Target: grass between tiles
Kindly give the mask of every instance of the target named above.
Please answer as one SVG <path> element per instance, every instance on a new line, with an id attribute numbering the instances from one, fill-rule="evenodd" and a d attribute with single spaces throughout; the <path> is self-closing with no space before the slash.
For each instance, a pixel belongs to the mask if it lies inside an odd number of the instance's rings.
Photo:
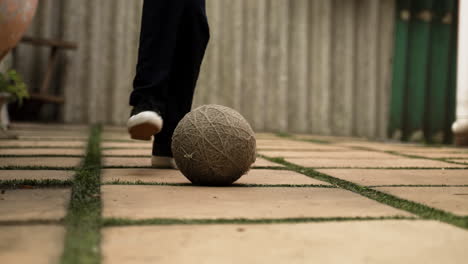
<path id="1" fill-rule="evenodd" d="M 73 185 L 73 181 L 71 180 L 44 179 L 44 180 L 22 179 L 17 179 L 15 180 L 0 180 L 0 189 L 24 189 L 47 188 L 54 188 L 69 187 Z"/>
<path id="2" fill-rule="evenodd" d="M 237 188 L 235 187 L 250 188 L 254 187 L 257 188 L 281 188 L 279 187 L 288 188 L 337 188 L 331 185 L 313 184 L 234 184 L 230 186 L 218 186 L 224 188 Z M 167 186 L 196 187 L 196 185 L 189 183 L 178 183 L 158 182 L 128 181 L 115 180 L 102 183 L 105 185 L 136 185 L 159 186 Z M 198 187 L 203 187 L 202 185 Z"/>
<path id="3" fill-rule="evenodd" d="M 65 239 L 64 251 L 61 260 L 61 264 L 83 264 L 100 263 L 100 223 L 101 211 L 100 188 L 100 165 L 101 161 L 100 144 L 101 127 L 97 125 L 91 128 L 85 159 L 81 168 L 78 169 L 73 184 L 72 195 L 67 215 L 65 219 L 65 223 L 67 231 Z"/>
<path id="4" fill-rule="evenodd" d="M 468 230 L 468 217 L 460 216 L 421 204 L 411 201 L 399 198 L 395 196 L 370 188 L 324 174 L 310 168 L 305 168 L 288 162 L 281 158 L 271 158 L 263 156 L 263 158 L 283 165 L 290 169 L 318 180 L 324 181 L 346 190 L 354 192 L 371 199 L 398 209 L 404 210 L 425 219 L 430 219 L 445 222 Z"/>
<path id="5" fill-rule="evenodd" d="M 107 218 L 102 221 L 103 227 L 130 226 L 151 225 L 201 225 L 224 224 L 280 224 L 303 223 L 326 222 L 362 221 L 371 221 L 394 220 L 414 220 L 419 219 L 414 217 L 391 216 L 389 217 L 340 217 L 318 218 L 290 218 L 268 219 L 248 219 L 244 218 L 232 219 L 188 219 L 166 218 L 160 218 L 137 220 L 114 218 Z"/>
<path id="6" fill-rule="evenodd" d="M 0 170 L 74 170 L 77 168 L 73 167 L 60 167 L 42 166 L 0 166 Z"/>
<path id="7" fill-rule="evenodd" d="M 44 157 L 63 157 L 68 158 L 73 157 L 77 158 L 81 158 L 85 155 L 78 155 L 60 154 L 0 154 L 0 158 L 8 158 L 12 157 L 21 158 L 25 158 Z"/>

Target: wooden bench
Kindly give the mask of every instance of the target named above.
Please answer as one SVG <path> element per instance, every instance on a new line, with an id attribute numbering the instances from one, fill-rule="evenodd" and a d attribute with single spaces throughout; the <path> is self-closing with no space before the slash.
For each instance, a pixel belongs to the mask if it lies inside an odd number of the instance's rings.
<path id="1" fill-rule="evenodd" d="M 58 58 L 59 60 L 60 51 L 65 50 L 76 50 L 78 47 L 76 43 L 59 40 L 39 38 L 34 37 L 24 36 L 21 41 L 21 43 L 28 44 L 35 46 L 50 47 L 50 53 L 48 62 L 45 74 L 41 84 L 39 88 L 39 92 L 34 93 L 30 93 L 30 99 L 40 101 L 46 103 L 64 104 L 65 100 L 64 97 L 58 95 L 50 94 L 49 90 L 53 74 L 57 66 Z"/>

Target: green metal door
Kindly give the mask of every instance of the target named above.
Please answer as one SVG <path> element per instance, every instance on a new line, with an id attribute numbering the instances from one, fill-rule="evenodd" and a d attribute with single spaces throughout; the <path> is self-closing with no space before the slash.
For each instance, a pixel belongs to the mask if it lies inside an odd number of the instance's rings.
<path id="1" fill-rule="evenodd" d="M 395 139 L 400 139 L 404 141 L 424 141 L 430 143 L 451 143 L 452 137 L 450 128 L 455 116 L 456 66 L 457 0 L 441 0 L 397 0 L 395 47 L 392 90 L 392 97 L 390 113 L 389 136 Z"/>

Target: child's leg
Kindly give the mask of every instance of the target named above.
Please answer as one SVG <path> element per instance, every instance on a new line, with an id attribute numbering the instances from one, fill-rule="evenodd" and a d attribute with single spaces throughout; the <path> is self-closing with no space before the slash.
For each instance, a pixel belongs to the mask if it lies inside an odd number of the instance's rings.
<path id="1" fill-rule="evenodd" d="M 177 38 L 176 49 L 169 79 L 169 89 L 167 109 L 164 119 L 165 124 L 162 131 L 154 137 L 153 156 L 172 156 L 171 148 L 171 139 L 175 128 L 179 122 L 191 109 L 195 88 L 205 51 L 209 38 L 209 31 L 205 8 L 205 0 L 185 0 L 185 4 L 179 26 L 177 30 Z"/>
<path id="2" fill-rule="evenodd" d="M 169 98 L 169 75 L 173 66 L 176 44 L 178 36 L 178 29 L 183 13 L 186 0 L 145 0 L 144 3 L 137 68 L 136 75 L 134 81 L 134 89 L 130 96 L 130 106 L 139 107 L 139 111 L 144 110 L 152 111 L 157 110 L 164 117 Z"/>

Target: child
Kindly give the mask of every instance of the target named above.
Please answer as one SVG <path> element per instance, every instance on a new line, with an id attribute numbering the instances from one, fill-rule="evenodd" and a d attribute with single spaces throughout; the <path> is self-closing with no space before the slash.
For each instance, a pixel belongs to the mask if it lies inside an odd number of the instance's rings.
<path id="1" fill-rule="evenodd" d="M 128 130 L 132 139 L 143 140 L 150 140 L 154 134 L 152 156 L 152 166 L 176 168 L 171 149 L 171 138 L 177 124 L 191 109 L 194 92 L 201 65 L 209 38 L 209 30 L 205 8 L 205 0 L 144 0 L 143 13 L 137 69 L 132 91 L 129 102 L 133 107 L 130 118 L 127 123 Z"/>

